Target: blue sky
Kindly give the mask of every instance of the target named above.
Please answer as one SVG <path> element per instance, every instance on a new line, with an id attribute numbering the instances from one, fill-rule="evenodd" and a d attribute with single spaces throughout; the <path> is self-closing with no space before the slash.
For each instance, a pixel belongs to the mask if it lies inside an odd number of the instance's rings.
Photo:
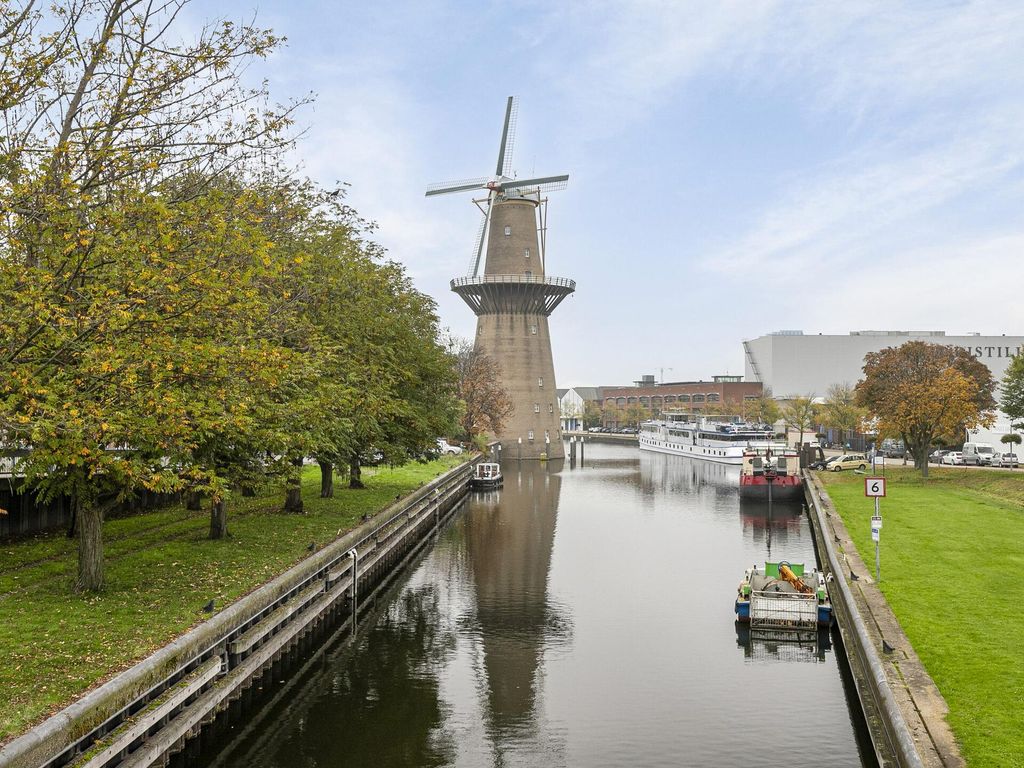
<path id="1" fill-rule="evenodd" d="M 1016 2 L 499 2 L 232 2 L 190 6 L 191 20 L 251 17 L 289 38 L 286 48 L 250 70 L 281 100 L 313 91 L 317 101 L 298 118 L 307 131 L 295 153 L 304 172 L 326 184 L 350 182 L 350 203 L 380 226 L 379 239 L 438 305 L 443 325 L 471 338 L 476 319 L 447 284 L 467 271 L 480 216 L 467 194 L 424 198 L 429 183 L 488 175 L 494 170 L 506 96 L 521 98 L 514 166 L 519 176 L 570 173 L 568 189 L 550 194 L 547 273 L 577 280 L 577 291 L 550 318 L 559 386 L 626 383 L 647 372 L 676 381 L 743 372 L 742 341 L 779 328 L 838 334 L 861 329 L 945 330 L 949 333 L 1024 334 L 1024 4 Z"/>

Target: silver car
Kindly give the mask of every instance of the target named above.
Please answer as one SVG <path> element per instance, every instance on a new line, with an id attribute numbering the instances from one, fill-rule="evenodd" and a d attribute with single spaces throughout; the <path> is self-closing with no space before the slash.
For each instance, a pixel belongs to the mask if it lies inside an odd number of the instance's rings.
<path id="1" fill-rule="evenodd" d="M 963 454 L 959 451 L 950 451 L 942 457 L 941 463 L 945 465 L 963 465 Z"/>
<path id="2" fill-rule="evenodd" d="M 1006 453 L 998 454 L 997 457 L 993 457 L 992 466 L 1014 468 L 1018 468 L 1018 456 L 1014 453 L 1010 452 Z"/>

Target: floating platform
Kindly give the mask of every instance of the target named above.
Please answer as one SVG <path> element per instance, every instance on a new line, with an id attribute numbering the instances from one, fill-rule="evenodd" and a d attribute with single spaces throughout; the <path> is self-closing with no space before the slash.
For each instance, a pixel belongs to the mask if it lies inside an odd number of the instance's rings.
<path id="1" fill-rule="evenodd" d="M 756 566 L 747 570 L 738 588 L 734 609 L 737 621 L 749 624 L 752 630 L 770 630 L 774 632 L 796 632 L 830 626 L 832 622 L 832 609 L 825 575 L 817 570 L 806 571 L 803 563 L 776 562 L 766 561 L 763 568 Z"/>

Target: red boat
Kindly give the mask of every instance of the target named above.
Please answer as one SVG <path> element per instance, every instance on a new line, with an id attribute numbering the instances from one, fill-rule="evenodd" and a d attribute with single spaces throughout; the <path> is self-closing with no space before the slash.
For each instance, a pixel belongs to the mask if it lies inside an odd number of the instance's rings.
<path id="1" fill-rule="evenodd" d="M 749 448 L 743 451 L 740 479 L 740 495 L 744 498 L 763 500 L 801 500 L 803 496 L 803 483 L 800 471 L 800 457 L 798 451 L 788 448 L 765 448 Z"/>

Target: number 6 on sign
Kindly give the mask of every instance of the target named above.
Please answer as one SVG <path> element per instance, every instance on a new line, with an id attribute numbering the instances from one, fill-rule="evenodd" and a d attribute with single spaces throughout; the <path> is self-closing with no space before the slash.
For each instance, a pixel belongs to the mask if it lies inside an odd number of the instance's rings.
<path id="1" fill-rule="evenodd" d="M 865 477 L 865 496 L 870 497 L 886 497 L 885 478 L 881 477 Z"/>

